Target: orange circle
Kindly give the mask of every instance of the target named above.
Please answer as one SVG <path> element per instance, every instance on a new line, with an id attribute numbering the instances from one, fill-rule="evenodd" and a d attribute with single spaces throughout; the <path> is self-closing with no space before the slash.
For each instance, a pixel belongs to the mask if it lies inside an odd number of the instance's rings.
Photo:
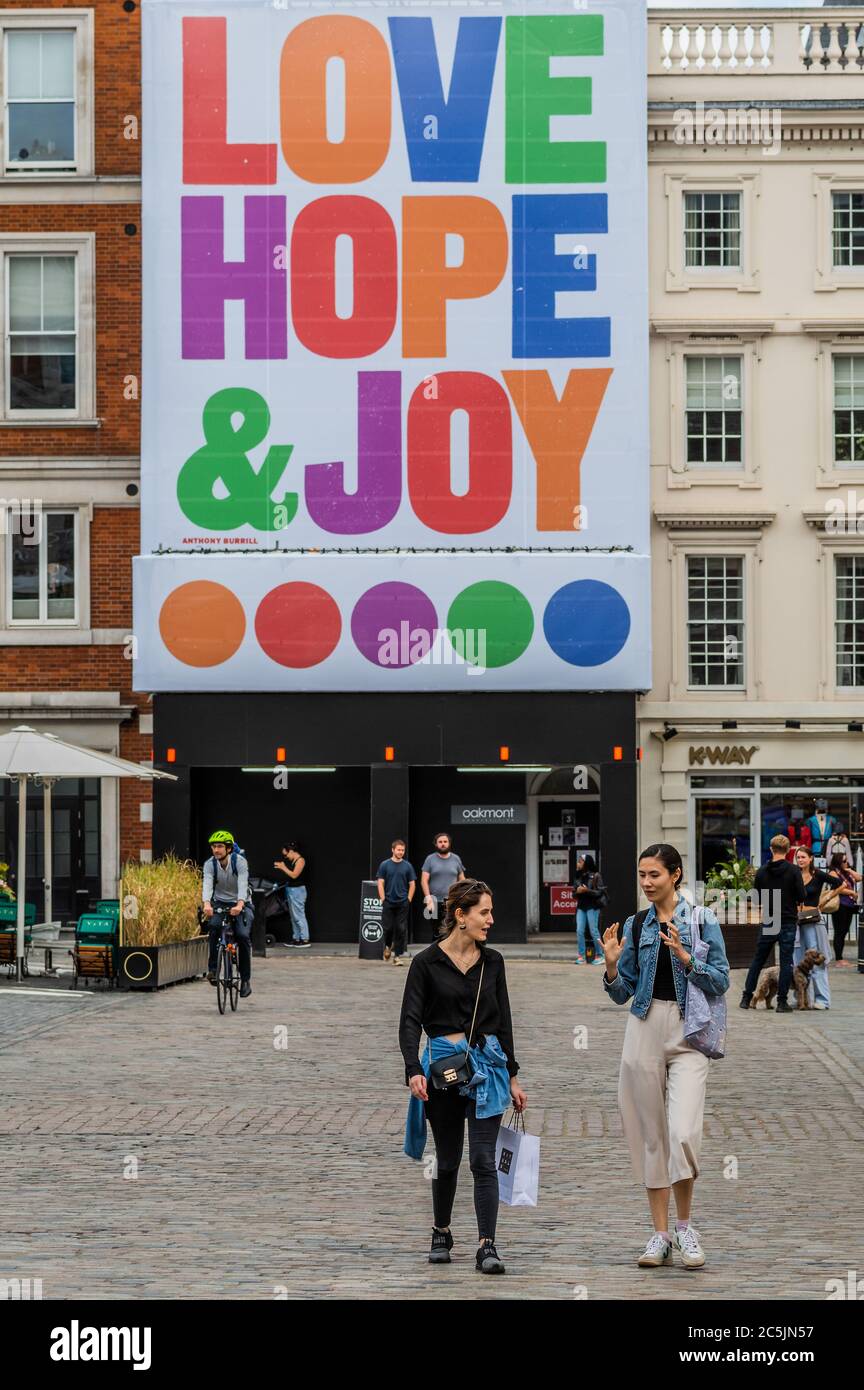
<path id="1" fill-rule="evenodd" d="M 188 666 L 202 668 L 217 666 L 230 659 L 241 645 L 247 628 L 243 605 L 231 590 L 218 583 L 200 580 L 181 585 L 165 598 L 159 617 L 159 628 L 164 645 L 174 657 Z"/>

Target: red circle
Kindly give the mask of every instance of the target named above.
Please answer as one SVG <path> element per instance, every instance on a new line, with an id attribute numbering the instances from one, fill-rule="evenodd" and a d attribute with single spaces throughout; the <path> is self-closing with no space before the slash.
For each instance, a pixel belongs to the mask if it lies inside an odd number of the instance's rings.
<path id="1" fill-rule="evenodd" d="M 342 622 L 340 610 L 332 596 L 317 585 L 306 582 L 293 582 L 278 586 L 265 595 L 258 607 L 255 617 L 255 630 L 258 641 L 265 654 L 282 666 L 299 669 L 315 666 L 330 656 L 341 636 Z"/>

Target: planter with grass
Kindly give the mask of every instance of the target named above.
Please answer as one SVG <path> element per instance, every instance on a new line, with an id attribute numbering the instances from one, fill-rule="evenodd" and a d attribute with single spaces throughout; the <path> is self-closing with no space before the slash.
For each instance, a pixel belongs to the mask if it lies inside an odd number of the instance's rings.
<path id="1" fill-rule="evenodd" d="M 169 856 L 150 864 L 134 863 L 124 866 L 121 888 L 121 943 L 117 951 L 117 973 L 120 986 L 127 989 L 152 989 L 185 980 L 196 979 L 207 972 L 208 937 L 200 933 L 197 914 L 201 899 L 201 871 L 195 864 Z"/>

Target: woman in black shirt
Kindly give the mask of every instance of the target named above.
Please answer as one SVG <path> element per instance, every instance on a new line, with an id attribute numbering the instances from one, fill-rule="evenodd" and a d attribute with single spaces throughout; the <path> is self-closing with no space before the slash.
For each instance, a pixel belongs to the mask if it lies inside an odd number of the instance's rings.
<path id="1" fill-rule="evenodd" d="M 798 938 L 793 957 L 793 963 L 797 966 L 807 949 L 816 949 L 824 955 L 826 964 L 813 968 L 810 976 L 814 993 L 814 1009 L 830 1009 L 830 991 L 827 962 L 830 958 L 830 948 L 825 915 L 821 915 L 815 923 L 798 923 Z M 805 898 L 802 910 L 818 908 L 821 895 L 824 887 L 837 888 L 843 886 L 843 879 L 838 875 L 829 874 L 816 867 L 812 850 L 800 845 L 795 851 L 795 862 L 801 870 L 805 893 Z"/>
<path id="2" fill-rule="evenodd" d="M 432 1130 L 436 1152 L 435 1176 L 431 1180 L 434 1224 L 429 1262 L 448 1263 L 453 1242 L 449 1226 L 463 1146 L 466 1119 L 479 1241 L 475 1267 L 485 1274 L 505 1272 L 494 1244 L 498 1209 L 498 1185 L 495 1155 L 501 1117 L 509 1102 L 521 1113 L 528 1101 L 519 1083 L 503 957 L 485 944 L 493 920 L 491 889 L 479 880 L 467 879 L 454 883 L 447 896 L 441 937 L 412 960 L 405 987 L 398 1036 L 411 1092 L 405 1149 L 416 1160 L 422 1157 L 427 1119 Z M 465 1052 L 470 1038 L 470 1085 L 439 1089 L 427 1080 L 431 1062 Z M 421 1062 L 417 1057 L 422 1030 L 429 1039 Z"/>

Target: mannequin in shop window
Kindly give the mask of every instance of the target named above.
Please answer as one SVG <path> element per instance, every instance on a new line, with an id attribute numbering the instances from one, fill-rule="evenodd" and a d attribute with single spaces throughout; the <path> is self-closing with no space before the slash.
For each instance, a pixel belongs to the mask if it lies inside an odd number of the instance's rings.
<path id="1" fill-rule="evenodd" d="M 790 849 L 786 857 L 790 862 L 794 862 L 794 857 L 797 847 L 802 846 L 809 850 L 812 846 L 812 836 L 809 823 L 804 819 L 804 811 L 802 807 L 796 805 L 791 808 L 789 821 L 786 832 L 790 841 Z"/>
<path id="2" fill-rule="evenodd" d="M 834 832 L 828 840 L 825 851 L 825 856 L 829 864 L 835 851 L 841 851 L 845 854 L 847 863 L 850 867 L 854 865 L 854 861 L 850 843 L 845 831 L 845 825 L 838 820 L 835 826 Z"/>
<path id="3" fill-rule="evenodd" d="M 818 798 L 815 804 L 815 812 L 809 819 L 807 823 L 811 833 L 813 854 L 819 856 L 823 854 L 823 848 L 836 830 L 837 820 L 828 813 L 828 803 L 826 799 Z"/>

